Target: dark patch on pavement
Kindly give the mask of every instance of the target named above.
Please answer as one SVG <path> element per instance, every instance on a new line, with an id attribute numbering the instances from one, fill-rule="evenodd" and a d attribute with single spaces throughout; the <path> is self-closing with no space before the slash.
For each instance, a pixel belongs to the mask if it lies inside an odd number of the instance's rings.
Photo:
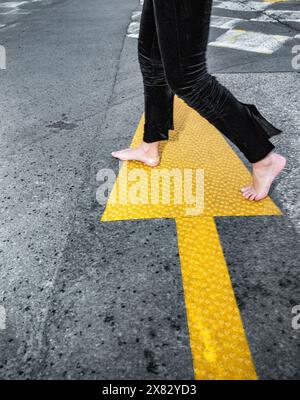
<path id="1" fill-rule="evenodd" d="M 147 372 L 158 375 L 158 370 L 159 366 L 155 361 L 155 356 L 153 352 L 147 349 L 145 349 L 144 352 L 144 356 L 147 361 L 147 368 L 146 366 Z"/>
<path id="2" fill-rule="evenodd" d="M 79 125 L 75 123 L 71 122 L 67 122 L 63 120 L 61 120 L 49 124 L 47 127 L 52 128 L 58 129 L 61 130 L 72 130 L 78 127 Z"/>

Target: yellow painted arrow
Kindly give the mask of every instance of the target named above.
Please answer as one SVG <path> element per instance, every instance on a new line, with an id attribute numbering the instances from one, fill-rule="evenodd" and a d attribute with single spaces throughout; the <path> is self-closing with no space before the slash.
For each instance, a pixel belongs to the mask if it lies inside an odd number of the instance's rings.
<path id="1" fill-rule="evenodd" d="M 281 215 L 280 211 L 269 197 L 257 203 L 244 200 L 239 189 L 250 181 L 250 173 L 234 152 L 221 134 L 195 111 L 189 107 L 181 100 L 175 97 L 174 121 L 176 130 L 170 133 L 170 139 L 161 143 L 162 157 L 160 166 L 152 169 L 137 162 L 123 162 L 119 175 L 112 190 L 101 221 L 110 221 L 153 218 L 176 218 L 178 243 L 193 362 L 195 375 L 195 379 L 257 379 L 256 374 L 246 338 L 214 220 L 215 216 Z M 192 215 L 190 196 L 180 196 L 176 191 L 182 182 L 178 181 L 169 194 L 162 193 L 152 196 L 153 176 L 162 174 L 166 171 L 174 171 L 173 178 L 176 183 L 178 169 L 184 175 L 186 171 L 194 171 L 196 176 L 198 171 L 204 171 L 204 208 L 198 207 L 198 215 Z M 142 139 L 144 114 L 141 119 L 131 145 L 136 146 Z M 202 182 L 203 174 L 198 174 L 198 181 L 192 180 L 193 191 L 197 183 Z"/>

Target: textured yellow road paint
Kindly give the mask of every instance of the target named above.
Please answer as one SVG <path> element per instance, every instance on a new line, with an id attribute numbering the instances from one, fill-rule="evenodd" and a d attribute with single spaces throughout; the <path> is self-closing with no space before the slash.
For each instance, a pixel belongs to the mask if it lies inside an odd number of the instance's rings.
<path id="1" fill-rule="evenodd" d="M 101 221 L 110 221 L 153 218 L 176 218 L 179 249 L 192 352 L 196 379 L 255 379 L 256 375 L 242 325 L 220 243 L 213 218 L 214 216 L 281 215 L 280 211 L 269 197 L 257 203 L 244 200 L 239 189 L 250 181 L 250 173 L 220 133 L 210 124 L 181 100 L 175 97 L 175 131 L 170 132 L 169 140 L 161 143 L 162 160 L 159 167 L 151 168 L 137 162 L 124 162 L 109 198 Z M 145 190 L 140 197 L 141 203 L 132 204 L 125 196 L 134 188 L 135 183 L 129 182 L 128 177 L 137 168 L 144 173 L 144 177 L 149 177 L 146 189 L 150 189 L 150 175 L 155 170 L 178 168 L 182 170 L 189 168 L 195 170 L 200 169 L 204 170 L 205 176 L 204 208 L 200 216 L 186 217 L 186 210 L 191 204 L 173 204 L 172 197 L 170 204 L 164 204 L 160 198 L 157 204 L 146 203 L 150 198 L 150 190 Z M 131 145 L 133 147 L 139 143 L 142 138 L 144 115 L 141 119 Z"/>
<path id="2" fill-rule="evenodd" d="M 193 357 L 195 375 L 195 379 L 227 379 L 231 380 L 256 379 L 256 373 L 251 358 L 233 291 L 225 260 L 223 254 L 214 220 L 208 217 L 197 217 L 195 218 L 177 218 L 176 222 L 183 283 L 190 336 L 190 340 Z"/>
<path id="3" fill-rule="evenodd" d="M 177 168 L 181 170 L 188 169 L 203 169 L 205 176 L 205 206 L 202 216 L 230 216 L 277 215 L 281 214 L 280 210 L 276 207 L 269 197 L 259 202 L 246 201 L 241 195 L 240 188 L 251 182 L 251 175 L 247 169 L 220 133 L 194 110 L 185 105 L 183 101 L 176 97 L 174 114 L 176 131 L 170 131 L 170 140 L 160 143 L 162 157 L 160 166 L 154 169 L 158 170 Z M 123 163 L 123 164 L 107 205 L 102 220 L 126 220 L 146 218 L 175 218 L 181 216 L 186 216 L 186 210 L 190 206 L 184 202 L 180 204 L 150 204 L 150 190 L 145 195 L 148 199 L 148 204 L 132 204 L 128 202 L 118 201 L 118 193 L 126 193 L 131 189 L 128 175 L 137 168 L 148 176 L 149 187 L 153 168 L 145 166 L 138 162 Z M 141 142 L 144 119 L 144 115 L 141 119 L 131 145 L 133 147 Z M 117 202 L 111 201 L 116 196 Z"/>

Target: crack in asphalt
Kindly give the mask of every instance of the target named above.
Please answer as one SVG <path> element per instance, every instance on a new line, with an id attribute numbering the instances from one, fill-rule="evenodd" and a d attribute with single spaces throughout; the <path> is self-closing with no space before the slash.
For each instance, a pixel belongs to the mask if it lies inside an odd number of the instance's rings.
<path id="1" fill-rule="evenodd" d="M 265 12 L 265 10 L 260 10 L 262 14 L 271 19 L 272 19 L 282 25 L 292 29 L 293 30 L 297 32 L 300 32 L 300 29 L 298 29 L 291 25 L 287 22 L 283 21 L 278 17 L 277 17 L 274 15 L 270 15 Z M 244 6 L 247 5 L 248 10 L 251 9 L 251 11 L 259 11 L 254 7 L 250 7 L 252 6 L 248 4 L 248 0 L 243 1 L 241 0 L 236 0 L 239 4 Z"/>

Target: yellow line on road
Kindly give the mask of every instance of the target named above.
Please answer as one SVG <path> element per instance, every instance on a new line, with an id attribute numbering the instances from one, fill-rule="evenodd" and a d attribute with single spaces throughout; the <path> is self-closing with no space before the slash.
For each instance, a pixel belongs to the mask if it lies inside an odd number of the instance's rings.
<path id="1" fill-rule="evenodd" d="M 182 275 L 190 336 L 191 349 L 193 355 L 195 378 L 200 379 L 240 380 L 249 379 L 256 379 L 256 375 L 233 291 L 225 260 L 223 254 L 214 220 L 208 217 L 200 218 L 176 218 Z"/>
<path id="2" fill-rule="evenodd" d="M 161 143 L 162 158 L 160 166 L 155 168 L 147 167 L 137 162 L 124 162 L 111 193 L 101 220 L 106 221 L 158 218 L 176 218 L 178 242 L 192 354 L 196 379 L 255 379 L 256 375 L 226 265 L 213 217 L 222 216 L 281 215 L 280 211 L 269 197 L 257 203 L 244 200 L 239 189 L 250 181 L 250 173 L 221 134 L 195 111 L 187 106 L 183 101 L 175 97 L 175 131 L 170 132 L 170 139 Z M 176 192 L 185 182 L 180 181 L 180 172 L 183 177 L 186 170 L 194 172 L 204 171 L 204 208 L 200 204 L 191 211 L 191 196 L 185 197 Z M 153 185 L 153 175 L 161 173 L 163 177 L 166 171 L 174 171 L 174 184 L 168 196 L 161 192 L 157 182 Z M 143 114 L 131 144 L 132 148 L 142 140 L 144 118 Z M 198 190 L 196 183 L 203 184 L 203 177 L 200 172 L 198 181 L 192 180 L 193 193 Z M 154 187 L 157 196 L 151 197 Z M 203 199 L 200 191 L 198 198 Z"/>

